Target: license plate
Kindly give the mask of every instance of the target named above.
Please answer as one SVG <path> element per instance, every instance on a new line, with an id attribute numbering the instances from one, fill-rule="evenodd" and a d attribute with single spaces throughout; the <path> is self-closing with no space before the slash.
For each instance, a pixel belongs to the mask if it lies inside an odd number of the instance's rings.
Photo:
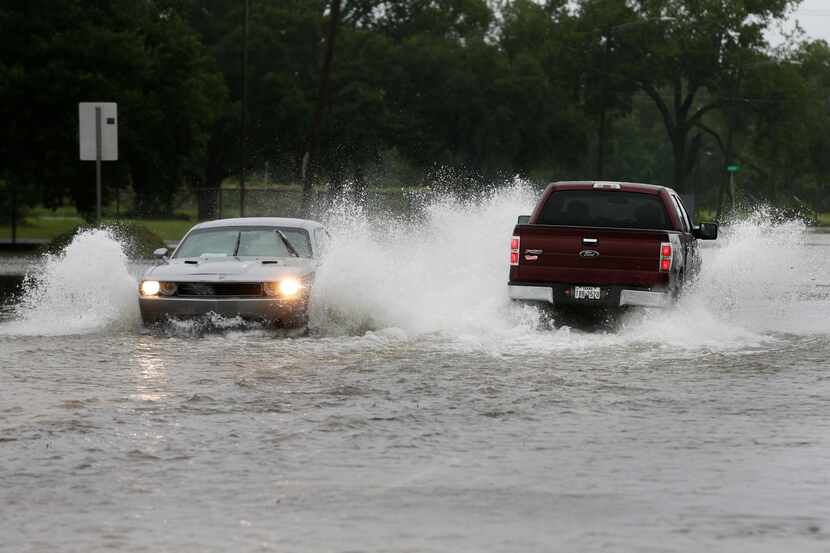
<path id="1" fill-rule="evenodd" d="M 601 287 L 574 286 L 574 298 L 580 300 L 578 299 L 595 300 L 600 300 L 601 296 Z"/>

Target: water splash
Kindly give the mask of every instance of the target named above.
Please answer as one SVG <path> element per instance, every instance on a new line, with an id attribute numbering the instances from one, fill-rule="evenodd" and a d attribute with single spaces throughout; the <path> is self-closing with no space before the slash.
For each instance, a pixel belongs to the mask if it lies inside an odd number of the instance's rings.
<path id="1" fill-rule="evenodd" d="M 443 335 L 461 347 L 495 352 L 610 347 L 640 342 L 657 348 L 729 350 L 757 347 L 774 342 L 776 334 L 830 333 L 830 320 L 826 314 L 830 301 L 816 286 L 821 274 L 829 274 L 827 262 L 806 244 L 810 233 L 801 221 L 782 221 L 762 208 L 723 229 L 721 238 L 715 243 L 703 243 L 704 268 L 698 281 L 688 289 L 677 306 L 669 310 L 636 310 L 623 317 L 617 328 L 589 333 L 548 325 L 549 312 L 511 303 L 506 292 L 508 242 L 517 215 L 530 213 L 538 195 L 529 185 L 518 180 L 508 187 L 496 190 L 475 201 L 442 197 L 426 204 L 421 221 L 398 218 L 371 220 L 351 203 L 340 204 L 326 222 L 333 235 L 333 245 L 316 282 L 312 324 L 324 334 L 354 334 L 391 327 L 415 335 L 432 333 Z"/>
<path id="2" fill-rule="evenodd" d="M 810 232 L 801 220 L 784 220 L 768 207 L 759 207 L 745 217 L 730 224 L 714 246 L 704 251 L 704 269 L 690 294 L 690 299 L 704 306 L 718 319 L 740 327 L 763 333 L 821 334 L 830 332 L 830 287 L 830 262 L 826 255 L 829 235 Z"/>
<path id="3" fill-rule="evenodd" d="M 783 221 L 762 208 L 724 228 L 719 241 L 703 243 L 703 271 L 674 309 L 634 311 L 624 316 L 616 327 L 585 332 L 556 324 L 556 314 L 531 306 L 512 303 L 507 296 L 509 238 L 518 215 L 531 213 L 539 192 L 521 180 L 471 199 L 440 193 L 423 199 L 420 217 L 370 217 L 353 202 L 340 202 L 330 210 L 326 222 L 334 240 L 316 279 L 310 324 L 315 337 L 394 335 L 397 340 L 429 335 L 462 350 L 490 351 L 494 354 L 608 348 L 639 344 L 652 350 L 673 349 L 725 351 L 766 347 L 784 333 L 811 336 L 830 333 L 830 261 L 824 253 L 830 245 L 830 234 L 811 233 L 800 221 Z M 13 320 L 0 325 L 0 335 L 60 335 L 140 328 L 135 281 L 121 244 L 107 229 L 81 232 L 59 256 L 46 256 L 38 270 L 27 277 L 21 298 L 13 308 Z M 203 329 L 195 322 L 171 323 L 168 333 L 200 336 Z M 259 327 L 232 319 L 215 319 L 208 329 L 242 328 L 258 332 Z"/>
<path id="4" fill-rule="evenodd" d="M 326 223 L 333 237 L 330 252 L 316 278 L 313 323 L 330 331 L 353 332 L 394 326 L 413 333 L 444 332 L 448 333 L 511 328 L 516 323 L 504 313 L 510 306 L 506 296 L 507 267 L 505 250 L 517 214 L 529 213 L 535 195 L 529 186 L 517 183 L 512 187 L 492 192 L 480 201 L 463 200 L 444 196 L 426 205 L 422 216 L 416 222 L 397 217 L 374 222 L 350 204 L 341 204 L 334 209 Z"/>
<path id="5" fill-rule="evenodd" d="M 80 232 L 60 254 L 44 256 L 43 262 L 24 278 L 22 295 L 13 307 L 13 320 L 0 325 L 0 335 L 61 335 L 90 333 L 110 329 L 134 327 L 138 320 L 137 283 L 128 270 L 128 260 L 119 241 L 108 230 L 97 229 Z"/>

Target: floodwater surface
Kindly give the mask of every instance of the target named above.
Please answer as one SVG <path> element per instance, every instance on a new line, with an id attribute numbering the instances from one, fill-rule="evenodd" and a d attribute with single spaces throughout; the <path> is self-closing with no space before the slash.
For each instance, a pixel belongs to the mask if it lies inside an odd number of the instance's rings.
<path id="1" fill-rule="evenodd" d="M 689 551 L 828 551 L 830 536 L 830 235 L 808 231 L 798 222 L 770 223 L 763 212 L 729 227 L 715 244 L 705 244 L 702 276 L 671 311 L 631 311 L 613 324 L 575 329 L 534 308 L 511 305 L 506 296 L 508 238 L 516 215 L 529 212 L 533 197 L 519 187 L 472 205 L 446 200 L 432 203 L 421 222 L 370 221 L 345 208 L 332 214 L 329 224 L 334 240 L 316 284 L 311 333 L 301 336 L 229 320 L 176 322 L 149 331 L 139 324 L 134 269 L 106 231 L 84 233 L 60 257 L 45 259 L 7 308 L 0 330 L 0 550 L 17 551 Z"/>

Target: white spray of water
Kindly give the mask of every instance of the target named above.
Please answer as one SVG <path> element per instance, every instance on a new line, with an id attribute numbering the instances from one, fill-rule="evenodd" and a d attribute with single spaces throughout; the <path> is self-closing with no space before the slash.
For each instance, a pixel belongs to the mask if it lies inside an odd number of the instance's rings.
<path id="1" fill-rule="evenodd" d="M 394 327 L 410 335 L 436 333 L 450 337 L 461 347 L 502 352 L 515 349 L 550 350 L 597 347 L 641 343 L 676 349 L 744 349 L 762 345 L 781 333 L 830 333 L 829 298 L 815 295 L 817 274 L 827 270 L 806 245 L 807 229 L 799 222 L 775 223 L 764 209 L 724 230 L 721 240 L 703 247 L 704 267 L 700 277 L 675 308 L 668 310 L 636 310 L 625 317 L 617 330 L 588 333 L 543 325 L 544 313 L 534 308 L 512 304 L 506 295 L 508 242 L 517 215 L 530 213 L 537 195 L 528 185 L 518 182 L 477 202 L 444 198 L 427 205 L 423 221 L 390 220 L 372 221 L 351 205 L 340 206 L 327 222 L 334 237 L 331 251 L 317 277 L 312 322 L 325 333 L 355 333 Z"/>
<path id="2" fill-rule="evenodd" d="M 705 267 L 690 296 L 704 305 L 719 320 L 758 332 L 804 334 L 824 334 L 830 332 L 830 287 L 830 260 L 826 255 L 830 242 L 826 234 L 810 233 L 802 222 L 795 220 L 778 222 L 768 208 L 760 208 L 744 219 L 735 221 L 704 259 Z"/>
<path id="3" fill-rule="evenodd" d="M 80 232 L 60 255 L 47 255 L 41 264 L 25 278 L 22 294 L 14 307 L 14 320 L 0 325 L 0 335 L 58 335 L 90 333 L 107 329 L 133 327 L 138 320 L 137 283 L 128 271 L 128 261 L 121 244 L 109 231 L 97 229 Z"/>
<path id="4" fill-rule="evenodd" d="M 520 180 L 474 202 L 443 196 L 426 204 L 423 217 L 372 219 L 351 203 L 343 203 L 331 212 L 326 224 L 333 235 L 332 244 L 315 282 L 311 327 L 324 336 L 375 335 L 402 341 L 414 336 L 437 335 L 462 350 L 490 351 L 495 354 L 518 350 L 541 352 L 643 344 L 652 349 L 743 350 L 767 344 L 781 334 L 830 335 L 830 263 L 809 240 L 825 240 L 830 248 L 830 235 L 812 234 L 799 222 L 776 223 L 765 209 L 724 229 L 718 242 L 703 244 L 704 271 L 673 310 L 637 310 L 625 316 L 617 329 L 583 332 L 565 327 L 551 328 L 542 309 L 512 303 L 507 296 L 509 238 L 518 214 L 530 214 L 538 193 Z M 139 327 L 136 286 L 120 243 L 106 229 L 81 232 L 59 256 L 47 256 L 41 266 L 27 278 L 12 321 L 0 324 L 0 335 L 47 335 L 76 334 Z M 214 321 L 216 327 L 235 326 L 235 320 Z"/>
<path id="5" fill-rule="evenodd" d="M 516 323 L 502 313 L 506 307 L 507 254 L 510 232 L 518 214 L 528 213 L 534 195 L 529 188 L 518 185 L 495 193 L 484 201 L 475 203 L 444 198 L 427 205 L 424 219 L 415 222 L 400 220 L 371 221 L 348 204 L 333 212 L 327 222 L 333 236 L 330 252 L 317 276 L 315 288 L 316 323 L 331 331 L 339 328 L 348 333 L 371 328 L 397 327 L 412 333 L 444 332 L 449 333 L 486 331 L 512 328 Z"/>

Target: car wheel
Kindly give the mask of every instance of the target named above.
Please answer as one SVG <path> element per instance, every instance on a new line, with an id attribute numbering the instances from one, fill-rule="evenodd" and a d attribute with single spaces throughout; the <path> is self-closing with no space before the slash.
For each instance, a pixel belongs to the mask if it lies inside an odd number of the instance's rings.
<path id="1" fill-rule="evenodd" d="M 307 327 L 308 323 L 308 316 L 306 312 L 296 314 L 288 318 L 284 319 L 279 322 L 279 326 L 283 328 L 290 329 L 297 329 Z"/>

